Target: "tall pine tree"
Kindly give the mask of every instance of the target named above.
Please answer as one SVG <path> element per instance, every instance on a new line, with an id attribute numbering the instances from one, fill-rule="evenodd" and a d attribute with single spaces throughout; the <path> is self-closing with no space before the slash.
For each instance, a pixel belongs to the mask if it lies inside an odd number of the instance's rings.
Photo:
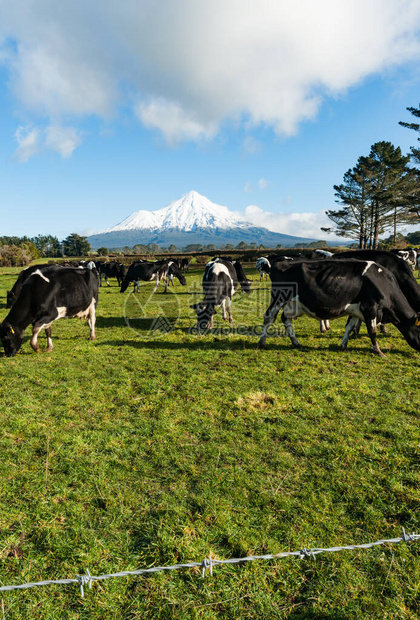
<path id="1" fill-rule="evenodd" d="M 396 239 L 398 226 L 407 223 L 411 216 L 409 212 L 410 203 L 408 197 L 410 172 L 407 168 L 409 157 L 403 156 L 399 147 L 395 147 L 389 142 L 382 141 L 372 145 L 369 156 L 359 157 L 357 164 L 353 169 L 348 170 L 344 176 L 343 184 L 334 186 L 336 201 L 341 205 L 341 209 L 337 211 L 331 210 L 326 212 L 328 216 L 334 223 L 336 228 L 322 228 L 327 232 L 332 232 L 343 237 L 358 239 L 359 247 L 377 249 L 379 241 L 379 236 L 392 228 Z"/>

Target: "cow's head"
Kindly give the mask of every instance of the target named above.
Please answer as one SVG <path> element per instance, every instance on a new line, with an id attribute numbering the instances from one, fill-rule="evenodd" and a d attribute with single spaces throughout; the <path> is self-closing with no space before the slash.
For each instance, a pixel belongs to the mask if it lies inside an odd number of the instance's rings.
<path id="1" fill-rule="evenodd" d="M 186 278 L 185 276 L 181 274 L 179 277 L 179 282 L 180 280 L 181 285 L 185 286 L 187 283 Z"/>
<path id="2" fill-rule="evenodd" d="M 251 291 L 251 281 L 247 280 L 243 280 L 245 281 L 240 282 L 241 286 L 243 292 L 249 294 Z"/>
<path id="3" fill-rule="evenodd" d="M 208 325 L 211 320 L 214 313 L 214 305 L 207 303 L 203 301 L 196 304 L 192 304 L 190 307 L 196 310 L 197 318 L 196 330 L 201 333 L 207 329 Z"/>
<path id="4" fill-rule="evenodd" d="M 14 328 L 9 323 L 3 322 L 0 326 L 0 338 L 4 348 L 6 357 L 10 357 L 15 356 L 22 344 L 23 336 L 21 332 L 18 328 Z"/>

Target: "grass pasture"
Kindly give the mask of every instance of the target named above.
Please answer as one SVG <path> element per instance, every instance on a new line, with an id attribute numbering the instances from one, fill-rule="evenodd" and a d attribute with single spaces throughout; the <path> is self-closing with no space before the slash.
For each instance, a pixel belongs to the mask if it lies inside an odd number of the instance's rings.
<path id="1" fill-rule="evenodd" d="M 400 536 L 402 528 L 419 533 L 420 473 L 419 468 L 420 354 L 411 349 L 393 326 L 389 337 L 378 336 L 386 358 L 373 357 L 364 328 L 360 339 L 350 341 L 346 355 L 338 349 L 345 320 L 335 321 L 329 334 L 320 335 L 316 321 L 299 318 L 295 327 L 304 349 L 295 351 L 284 336 L 267 338 L 268 351 L 257 351 L 258 331 L 269 297 L 269 283 L 261 284 L 254 269 L 247 270 L 254 286 L 250 297 L 238 293 L 233 302 L 235 325 L 231 330 L 217 312 L 215 329 L 202 337 L 189 333 L 195 315 L 188 305 L 201 298 L 201 269 L 187 274 L 188 287 L 176 286 L 151 298 L 152 284 L 143 284 L 139 294 L 120 294 L 117 285 L 100 288 L 96 342 L 88 342 L 88 324 L 78 318 L 53 324 L 54 352 L 34 354 L 27 339 L 16 358 L 0 358 L 1 477 L 0 482 L 0 585 L 73 577 L 88 570 L 93 575 L 201 560 L 210 556 L 223 559 L 317 547 L 365 543 Z M 196 569 L 96 582 L 82 599 L 77 585 L 47 587 L 3 593 L 0 618 L 89 619 L 289 618 L 293 619 L 420 618 L 420 541 L 359 551 L 346 551 L 302 560 L 291 558 L 217 567 L 204 580 Z M 5 294 L 16 278 L 17 269 L 0 270 L 1 320 L 6 316 Z"/>

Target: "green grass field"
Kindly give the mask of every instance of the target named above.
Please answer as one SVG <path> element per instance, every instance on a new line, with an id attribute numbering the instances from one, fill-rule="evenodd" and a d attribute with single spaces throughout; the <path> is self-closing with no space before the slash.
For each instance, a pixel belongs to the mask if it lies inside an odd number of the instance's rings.
<path id="1" fill-rule="evenodd" d="M 100 288 L 96 342 L 88 342 L 88 323 L 78 319 L 57 321 L 53 326 L 54 352 L 35 354 L 29 346 L 29 329 L 22 350 L 15 358 L 0 358 L 1 424 L 0 534 L 1 585 L 73 577 L 88 570 L 93 575 L 201 560 L 207 556 L 223 559 L 318 547 L 365 543 L 400 536 L 402 528 L 420 533 L 419 409 L 420 355 L 410 348 L 393 326 L 389 337 L 379 337 L 386 359 L 373 356 L 364 327 L 360 339 L 350 341 L 348 354 L 338 349 L 346 320 L 335 321 L 329 334 L 321 335 L 316 321 L 299 318 L 295 327 L 304 349 L 294 350 L 285 336 L 267 338 L 267 351 L 257 351 L 258 333 L 269 298 L 269 283 L 261 284 L 254 269 L 247 270 L 254 286 L 250 297 L 238 292 L 233 301 L 234 326 L 231 330 L 218 312 L 214 331 L 202 337 L 188 333 L 196 314 L 188 306 L 201 298 L 201 270 L 188 273 L 188 285 L 151 296 L 153 285 L 144 283 L 139 294 L 120 294 L 115 279 L 111 288 Z M 0 619 L 116 619 L 311 618 L 335 620 L 347 618 L 420 618 L 420 542 L 321 555 L 303 560 L 290 558 L 217 567 L 202 580 L 199 568 L 98 582 L 81 598 L 78 585 L 54 586 L 2 593 Z M 0 276 L 1 321 L 6 316 L 5 297 L 19 270 L 2 268 Z"/>

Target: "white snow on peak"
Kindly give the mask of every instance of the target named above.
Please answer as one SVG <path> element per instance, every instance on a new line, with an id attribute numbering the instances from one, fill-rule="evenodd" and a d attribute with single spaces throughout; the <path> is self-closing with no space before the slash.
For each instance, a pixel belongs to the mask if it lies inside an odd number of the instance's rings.
<path id="1" fill-rule="evenodd" d="M 179 199 L 170 203 L 167 207 L 154 211 L 140 210 L 132 214 L 116 226 L 100 231 L 100 233 L 133 230 L 154 230 L 163 231 L 169 229 L 178 229 L 184 231 L 192 231 L 203 228 L 210 229 L 226 229 L 234 227 L 242 227 L 246 228 L 253 225 L 240 218 L 240 216 L 231 212 L 227 207 L 215 204 L 195 191 L 190 191 Z"/>

